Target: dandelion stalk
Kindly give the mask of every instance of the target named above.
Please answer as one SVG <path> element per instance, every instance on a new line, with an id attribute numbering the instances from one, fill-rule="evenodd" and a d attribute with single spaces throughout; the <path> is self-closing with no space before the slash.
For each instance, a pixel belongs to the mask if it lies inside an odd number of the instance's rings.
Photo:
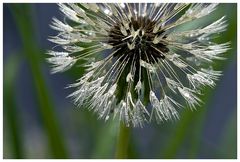
<path id="1" fill-rule="evenodd" d="M 129 146 L 130 134 L 130 129 L 132 128 L 126 127 L 127 126 L 123 123 L 120 123 L 120 127 L 118 139 L 117 144 L 115 156 L 115 158 L 120 159 L 124 159 L 128 158 L 128 150 Z"/>

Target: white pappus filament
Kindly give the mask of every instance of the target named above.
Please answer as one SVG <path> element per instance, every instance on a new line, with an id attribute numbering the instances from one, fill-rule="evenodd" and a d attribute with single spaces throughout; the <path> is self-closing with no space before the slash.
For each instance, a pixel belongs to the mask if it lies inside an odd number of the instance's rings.
<path id="1" fill-rule="evenodd" d="M 84 106 L 97 113 L 99 118 L 109 120 L 110 117 L 117 118 L 128 126 L 138 127 L 142 127 L 144 123 L 154 120 L 161 122 L 170 120 L 179 119 L 178 109 L 182 107 L 184 100 L 192 110 L 203 101 L 199 99 L 198 95 L 202 94 L 201 87 L 205 86 L 214 87 L 216 81 L 222 73 L 212 69 L 211 63 L 217 60 L 224 60 L 222 54 L 229 50 L 230 43 L 226 42 L 218 44 L 214 42 L 213 38 L 220 33 L 226 30 L 227 25 L 225 16 L 209 24 L 204 23 L 199 26 L 194 25 L 189 29 L 190 24 L 195 22 L 202 18 L 206 18 L 216 9 L 218 4 L 146 3 L 126 3 L 122 4 L 116 3 L 100 3 L 96 4 L 92 3 L 69 4 L 59 4 L 59 8 L 65 16 L 64 22 L 53 17 L 51 28 L 59 32 L 56 36 L 52 36 L 48 39 L 63 49 L 59 51 L 48 51 L 50 57 L 46 60 L 53 65 L 51 73 L 62 72 L 79 65 L 81 61 L 81 65 L 86 69 L 84 76 L 77 80 L 77 82 L 68 86 L 76 89 L 69 97 L 73 98 L 74 102 L 77 106 Z M 82 65 L 82 60 L 84 60 L 84 65 Z"/>

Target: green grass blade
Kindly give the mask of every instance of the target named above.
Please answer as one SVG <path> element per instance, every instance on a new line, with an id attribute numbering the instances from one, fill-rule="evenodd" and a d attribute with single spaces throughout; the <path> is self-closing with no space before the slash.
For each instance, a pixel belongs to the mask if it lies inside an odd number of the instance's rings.
<path id="1" fill-rule="evenodd" d="M 33 13 L 31 9 L 31 4 L 12 4 L 9 5 L 16 22 L 16 24 L 19 30 L 22 40 L 24 53 L 30 66 L 31 71 L 35 86 L 39 103 L 39 112 L 41 115 L 43 122 L 44 128 L 46 132 L 48 139 L 49 145 L 53 158 L 67 158 L 66 149 L 64 145 L 64 140 L 62 136 L 54 110 L 53 104 L 50 98 L 49 92 L 44 79 L 42 72 L 40 68 L 40 61 L 38 55 L 40 55 L 39 50 L 37 46 L 36 40 L 34 36 L 35 32 L 33 26 Z"/>
<path id="2" fill-rule="evenodd" d="M 118 122 L 114 121 L 110 121 L 112 122 L 108 122 L 104 123 L 104 125 L 100 127 L 98 131 L 96 133 L 96 142 L 92 157 L 93 158 L 102 159 L 113 158 L 112 154 L 113 154 L 115 147 L 117 139 L 118 126 Z"/>
<path id="3" fill-rule="evenodd" d="M 16 107 L 15 96 L 14 89 L 15 91 L 16 76 L 19 68 L 20 58 L 16 55 L 11 56 L 13 57 L 8 58 L 7 62 L 4 64 L 3 85 L 3 106 L 4 104 L 3 112 L 4 116 L 2 117 L 4 118 L 3 122 L 4 128 L 3 127 L 4 132 L 3 134 L 4 142 L 4 153 L 3 157 L 6 158 L 13 158 L 15 159 L 24 158 L 24 154 L 22 140 L 22 134 L 20 126 L 18 112 Z M 11 153 L 5 151 L 5 148 L 9 145 L 10 145 Z"/>

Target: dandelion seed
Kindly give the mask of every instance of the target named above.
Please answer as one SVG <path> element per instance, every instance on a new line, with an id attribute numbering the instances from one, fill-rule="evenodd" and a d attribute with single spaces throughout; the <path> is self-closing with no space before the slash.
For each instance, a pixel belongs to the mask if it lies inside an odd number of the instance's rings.
<path id="1" fill-rule="evenodd" d="M 213 38 L 220 33 L 226 30 L 227 25 L 225 16 L 209 24 L 202 24 L 198 27 L 184 29 L 179 30 L 179 25 L 187 25 L 193 23 L 201 18 L 205 18 L 216 9 L 217 4 L 181 4 L 161 3 L 153 4 L 147 3 L 143 4 L 139 3 L 135 4 L 100 4 L 59 4 L 60 9 L 66 18 L 64 22 L 54 18 L 51 27 L 59 32 L 57 36 L 50 37 L 49 40 L 64 48 L 61 52 L 53 51 L 47 52 L 51 57 L 47 59 L 53 66 L 52 71 L 53 73 L 65 71 L 78 65 L 78 60 L 85 60 L 86 74 L 75 83 L 68 86 L 76 89 L 69 97 L 73 98 L 74 102 L 77 106 L 85 106 L 97 113 L 100 119 L 109 120 L 110 117 L 117 118 L 128 126 L 142 127 L 144 123 L 154 119 L 158 122 L 168 121 L 179 118 L 178 109 L 182 107 L 183 101 L 187 103 L 191 109 L 194 108 L 202 102 L 199 98 L 201 87 L 206 86 L 214 87 L 216 81 L 222 73 L 219 71 L 214 71 L 211 67 L 211 63 L 215 61 L 225 59 L 221 56 L 229 49 L 230 44 L 229 42 L 218 44 L 213 42 Z"/>

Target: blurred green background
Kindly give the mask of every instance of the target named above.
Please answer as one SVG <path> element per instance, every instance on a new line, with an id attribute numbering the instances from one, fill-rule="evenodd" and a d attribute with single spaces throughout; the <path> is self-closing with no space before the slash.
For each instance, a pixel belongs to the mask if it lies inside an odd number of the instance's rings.
<path id="1" fill-rule="evenodd" d="M 67 84 L 72 83 L 82 75 L 83 69 L 79 68 L 63 73 L 53 75 L 49 74 L 50 66 L 45 62 L 46 54 L 46 50 L 52 49 L 54 45 L 47 41 L 48 36 L 58 34 L 49 27 L 52 17 L 56 17 L 62 20 L 63 16 L 58 9 L 57 4 L 9 4 L 5 3 L 3 6 L 3 71 L 4 69 L 3 84 L 3 144 L 4 148 L 3 153 L 3 158 L 114 158 L 114 154 L 115 150 L 119 127 L 116 122 L 111 121 L 105 122 L 101 120 L 97 120 L 97 116 L 88 110 L 75 108 L 70 99 L 65 98 L 73 89 L 63 89 Z M 129 154 L 129 158 L 237 158 L 237 47 L 237 4 L 221 4 L 216 11 L 209 16 L 209 23 L 226 14 L 229 26 L 227 31 L 221 34 L 220 38 L 216 38 L 216 41 L 221 42 L 231 41 L 231 50 L 224 55 L 228 60 L 222 61 L 218 61 L 213 65 L 215 69 L 223 71 L 223 75 L 214 89 L 206 88 L 204 94 L 201 98 L 205 103 L 199 107 L 194 112 L 187 108 L 180 111 L 180 121 L 168 122 L 158 125 L 154 123 L 147 125 L 143 128 L 136 128 L 132 129 L 130 140 Z"/>

